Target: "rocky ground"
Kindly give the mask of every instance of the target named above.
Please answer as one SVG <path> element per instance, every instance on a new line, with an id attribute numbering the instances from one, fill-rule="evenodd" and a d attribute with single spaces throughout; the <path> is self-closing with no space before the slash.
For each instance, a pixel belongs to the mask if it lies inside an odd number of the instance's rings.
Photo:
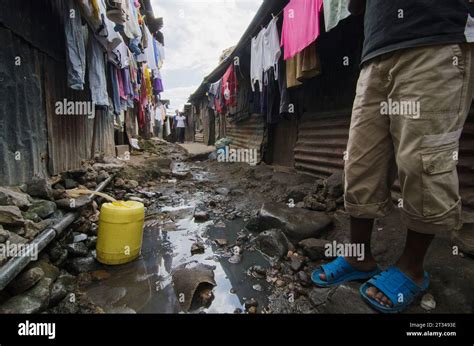
<path id="1" fill-rule="evenodd" d="M 99 264 L 94 258 L 100 207 L 105 201 L 101 198 L 87 205 L 84 198 L 78 198 L 73 209 L 80 210 L 80 217 L 32 263 L 0 293 L 0 313 L 91 313 L 176 312 L 295 313 L 374 313 L 359 297 L 357 282 L 330 289 L 315 288 L 311 283 L 310 273 L 328 259 L 325 252 L 326 244 L 348 242 L 348 217 L 343 210 L 341 175 L 336 174 L 324 180 L 280 170 L 263 164 L 256 166 L 203 160 L 203 155 L 193 156 L 177 145 L 154 140 L 141 143 L 142 151 L 133 153 L 128 162 L 97 157 L 94 162 L 85 162 L 82 169 L 60 175 L 49 180 L 39 179 L 20 187 L 0 188 L 0 242 L 28 243 L 44 229 L 58 221 L 71 207 L 67 190 L 78 188 L 93 189 L 112 174 L 114 178 L 104 192 L 120 200 L 134 200 L 144 203 L 146 210 L 144 241 L 141 258 L 127 265 L 112 267 Z M 474 304 L 474 263 L 473 258 L 460 252 L 454 252 L 448 235 L 436 239 L 428 254 L 426 266 L 431 275 L 431 285 L 422 303 L 417 301 L 407 312 L 472 313 Z M 405 231 L 397 210 L 376 224 L 373 253 L 383 268 L 395 261 L 403 249 Z M 0 259 L 1 266 L 9 259 L 5 257 Z"/>

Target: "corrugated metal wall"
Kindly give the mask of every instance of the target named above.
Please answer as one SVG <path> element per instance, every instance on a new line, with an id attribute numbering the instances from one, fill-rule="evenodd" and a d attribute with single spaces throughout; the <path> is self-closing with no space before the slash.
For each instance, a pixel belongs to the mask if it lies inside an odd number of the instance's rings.
<path id="1" fill-rule="evenodd" d="M 299 171 L 303 173 L 319 177 L 327 176 L 339 170 L 343 169 L 344 165 L 343 154 L 346 149 L 350 122 L 350 111 L 339 114 L 339 117 L 329 117 L 322 114 L 318 115 L 312 114 L 304 114 L 298 125 L 298 139 L 294 149 L 295 155 L 295 168 Z"/>
<path id="2" fill-rule="evenodd" d="M 0 28 L 0 40 L 2 47 L 0 51 L 0 112 L 0 185 L 9 185 L 24 181 L 34 176 L 47 176 L 47 127 L 42 95 L 43 88 L 40 75 L 42 54 L 15 35 L 8 29 Z M 16 65 L 14 60 L 17 56 L 21 57 L 21 64 Z"/>
<path id="3" fill-rule="evenodd" d="M 262 146 L 265 134 L 265 125 L 263 117 L 258 114 L 254 114 L 241 122 L 231 122 L 227 120 L 227 124 L 226 129 L 228 138 L 232 140 L 232 144 L 230 145 L 232 148 L 253 149 L 257 149 L 259 159 L 262 159 Z"/>
<path id="4" fill-rule="evenodd" d="M 0 77 L 2 85 L 1 91 L 0 150 L 2 166 L 0 164 L 0 185 L 10 185 L 24 182 L 35 176 L 44 176 L 78 168 L 83 160 L 89 158 L 92 144 L 92 133 L 94 121 L 84 116 L 67 116 L 55 114 L 55 103 L 64 99 L 71 101 L 91 100 L 87 83 L 83 92 L 76 92 L 67 87 L 66 64 L 64 54 L 63 2 L 59 0 L 28 0 L 20 1 L 6 0 L 2 6 L 1 22 L 7 28 L 0 28 L 0 41 L 2 45 L 0 56 Z M 96 148 L 108 155 L 114 155 L 113 118 L 104 113 L 97 112 Z M 14 154 L 19 151 L 23 159 L 18 161 L 14 160 Z M 15 57 L 21 57 L 21 64 L 15 65 Z"/>
<path id="5" fill-rule="evenodd" d="M 324 115 L 317 116 L 308 114 L 304 115 L 301 120 L 298 127 L 298 140 L 295 147 L 295 167 L 299 172 L 318 177 L 325 177 L 335 172 L 344 168 L 343 154 L 346 149 L 349 131 L 350 122 L 350 118 L 343 113 L 338 117 L 324 117 Z M 472 195 L 474 184 L 474 108 L 471 108 L 460 142 L 460 147 L 458 168 L 461 196 L 466 195 Z M 393 187 L 394 191 L 399 191 L 399 185 L 397 180 Z"/>

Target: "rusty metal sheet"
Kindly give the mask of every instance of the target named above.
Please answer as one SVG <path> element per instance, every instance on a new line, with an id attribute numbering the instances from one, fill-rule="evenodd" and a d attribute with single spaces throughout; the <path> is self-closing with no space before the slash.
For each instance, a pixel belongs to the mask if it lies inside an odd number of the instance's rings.
<path id="1" fill-rule="evenodd" d="M 263 117 L 259 114 L 255 114 L 240 122 L 233 122 L 227 121 L 226 130 L 226 136 L 233 141 L 230 146 L 231 148 L 252 149 L 257 149 L 259 160 L 262 158 L 262 150 L 265 134 L 265 123 Z"/>
<path id="2" fill-rule="evenodd" d="M 2 83 L 0 94 L 2 101 L 0 105 L 1 114 L 0 121 L 0 151 L 1 157 L 0 184 L 9 185 L 22 183 L 34 176 L 47 176 L 79 167 L 83 159 L 89 159 L 92 143 L 93 120 L 84 115 L 78 116 L 57 115 L 55 111 L 55 102 L 65 100 L 72 101 L 90 101 L 89 88 L 87 84 L 82 92 L 73 91 L 67 87 L 66 61 L 52 53 L 49 46 L 37 47 L 47 41 L 40 35 L 50 35 L 45 26 L 39 25 L 35 34 L 28 36 L 29 31 L 24 28 L 18 34 L 14 29 L 0 28 L 2 47 L 0 55 L 0 76 Z M 113 117 L 102 117 L 97 123 L 96 146 L 108 153 L 114 145 L 113 128 Z M 61 1 L 53 1 L 43 8 L 48 10 L 41 16 L 35 15 L 36 20 L 40 19 L 41 23 L 54 22 L 61 23 Z M 9 18 L 9 23 L 14 23 L 14 18 L 27 17 L 29 9 L 34 8 L 31 1 L 15 2 L 16 5 L 23 4 L 25 12 L 12 13 L 13 18 Z M 60 40 L 54 43 L 60 50 L 64 50 L 64 35 L 60 34 Z M 21 57 L 21 64 L 15 65 L 15 57 Z M 23 160 L 15 160 L 15 155 L 19 152 Z M 50 41 L 56 36 L 48 36 Z M 63 33 L 61 26 L 58 32 Z"/>
<path id="3" fill-rule="evenodd" d="M 298 139 L 296 143 L 294 151 L 295 157 L 295 168 L 299 171 L 303 173 L 318 177 L 324 177 L 344 168 L 343 154 L 346 149 L 350 122 L 349 112 L 347 117 L 323 117 L 310 114 L 304 114 L 298 125 Z"/>

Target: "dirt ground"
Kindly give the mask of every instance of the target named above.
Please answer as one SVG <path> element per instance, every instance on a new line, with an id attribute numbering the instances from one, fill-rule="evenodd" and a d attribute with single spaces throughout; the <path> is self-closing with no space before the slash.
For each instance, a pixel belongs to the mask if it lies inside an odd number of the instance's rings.
<path id="1" fill-rule="evenodd" d="M 261 254 L 254 242 L 259 232 L 249 232 L 244 225 L 257 216 L 264 202 L 288 203 L 291 198 L 308 192 L 320 183 L 320 179 L 261 164 L 256 166 L 238 163 L 222 163 L 203 159 L 203 155 L 188 155 L 182 147 L 171 146 L 171 170 L 169 178 L 153 174 L 167 163 L 148 153 L 134 155 L 121 176 L 134 180 L 158 193 L 160 198 L 148 198 L 143 251 L 140 259 L 124 269 L 106 269 L 111 277 L 95 285 L 85 286 L 84 291 L 101 307 L 110 312 L 130 308 L 137 312 L 177 312 L 183 311 L 176 299 L 178 292 L 172 288 L 173 272 L 181 266 L 196 262 L 214 267 L 215 281 L 212 300 L 196 312 L 301 313 L 374 313 L 360 298 L 358 292 L 359 283 L 355 282 L 332 289 L 320 289 L 307 282 L 312 269 L 319 266 L 324 261 L 312 261 L 302 253 L 296 244 L 295 254 L 304 262 L 296 271 L 290 269 L 293 262 L 292 253 L 278 260 Z M 431 294 L 436 302 L 436 308 L 430 311 L 420 308 L 420 298 L 408 309 L 406 313 L 472 313 L 474 309 L 474 259 L 468 255 L 454 254 L 449 233 L 435 238 L 426 258 L 426 269 L 430 275 L 431 282 L 427 293 Z M 395 262 L 403 249 L 406 231 L 400 220 L 399 212 L 395 209 L 390 215 L 377 221 L 373 236 L 373 252 L 382 269 Z M 347 242 L 349 234 L 349 217 L 338 203 L 336 210 L 327 213 L 335 222 L 320 235 L 328 241 Z M 148 283 L 142 289 L 137 279 L 127 286 L 124 282 L 136 275 L 137 268 L 142 268 Z M 145 290 L 149 299 L 139 306 L 133 304 L 136 293 Z M 233 263 L 235 244 L 239 245 L 239 262 Z M 204 222 L 197 222 L 196 210 L 207 215 Z M 194 254 L 189 250 L 196 244 L 202 247 L 202 253 Z M 263 269 L 260 276 L 251 273 L 257 266 Z M 124 292 L 119 299 L 115 299 L 117 289 Z M 223 237 L 226 242 L 224 246 L 215 246 Z"/>

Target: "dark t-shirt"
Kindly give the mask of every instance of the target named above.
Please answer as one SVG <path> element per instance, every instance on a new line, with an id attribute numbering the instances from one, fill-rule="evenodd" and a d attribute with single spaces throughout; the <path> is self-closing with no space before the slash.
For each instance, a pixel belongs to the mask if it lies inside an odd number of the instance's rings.
<path id="1" fill-rule="evenodd" d="M 365 37 L 362 58 L 363 62 L 382 54 L 406 48 L 437 44 L 448 44 L 466 42 L 465 30 L 468 20 L 469 9 L 474 5 L 467 0 L 367 0 L 364 23 Z"/>

